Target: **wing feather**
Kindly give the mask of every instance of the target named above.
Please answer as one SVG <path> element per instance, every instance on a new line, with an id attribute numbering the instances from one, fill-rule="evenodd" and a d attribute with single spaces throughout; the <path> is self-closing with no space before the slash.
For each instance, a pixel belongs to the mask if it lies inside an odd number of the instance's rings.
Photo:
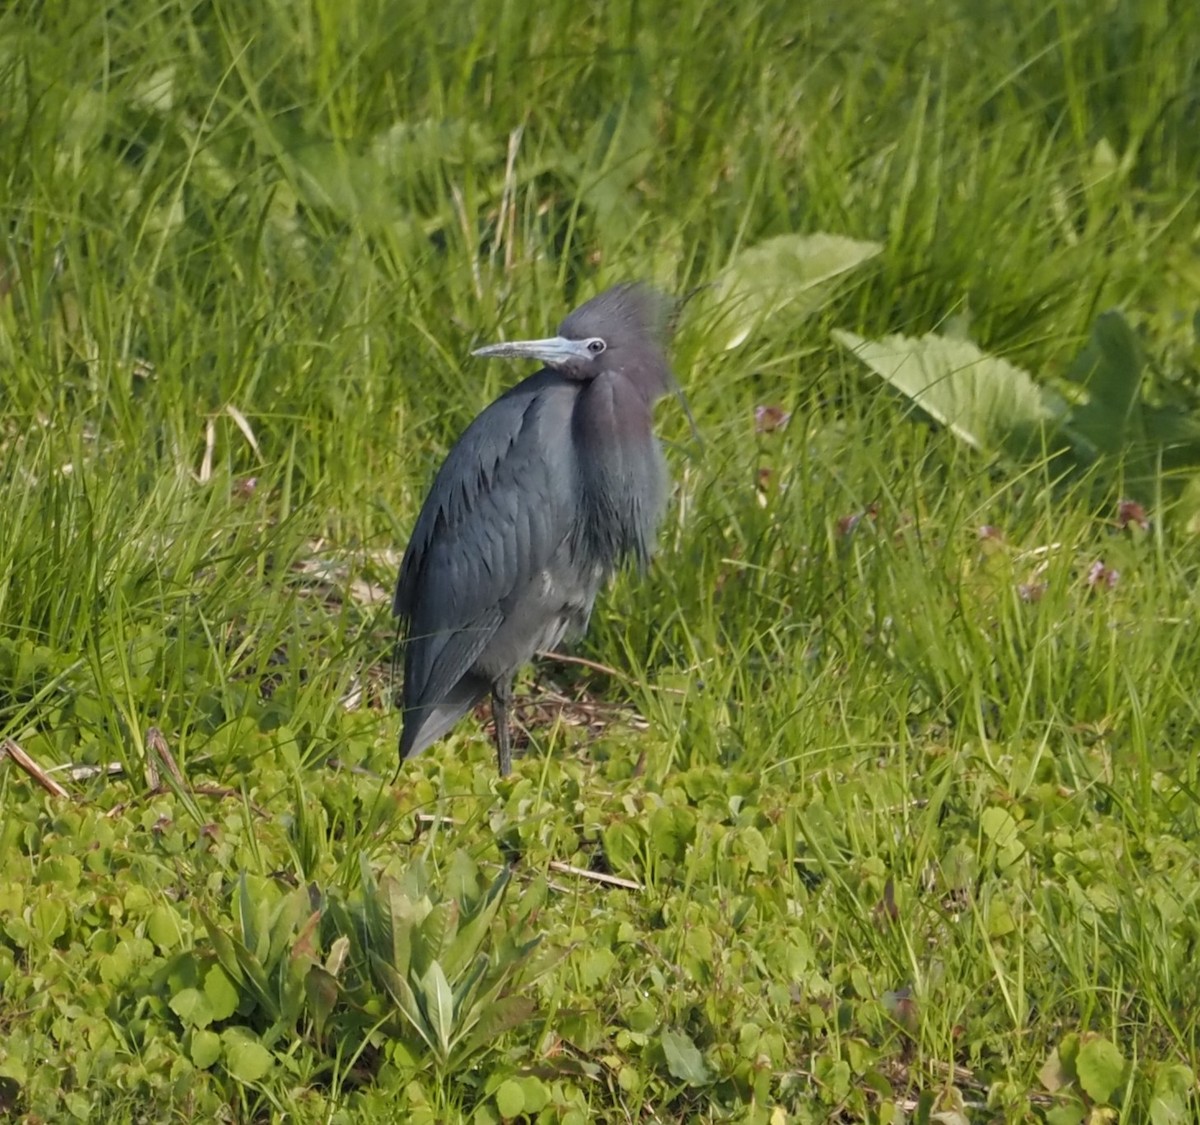
<path id="1" fill-rule="evenodd" d="M 442 700 L 473 665 L 503 622 L 502 603 L 544 567 L 570 531 L 572 464 L 550 464 L 548 442 L 567 433 L 575 386 L 551 371 L 542 371 L 518 385 L 479 415 L 454 446 L 439 471 L 417 521 L 400 569 L 392 608 L 407 632 L 404 693 L 406 711 Z"/>

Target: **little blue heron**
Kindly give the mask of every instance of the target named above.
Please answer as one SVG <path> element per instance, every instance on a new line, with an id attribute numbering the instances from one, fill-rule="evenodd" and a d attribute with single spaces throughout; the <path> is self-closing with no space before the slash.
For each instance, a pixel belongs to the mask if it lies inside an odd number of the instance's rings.
<path id="1" fill-rule="evenodd" d="M 401 565 L 392 608 L 405 634 L 401 758 L 411 758 L 446 734 L 461 717 L 490 692 L 501 777 L 511 773 L 510 708 L 515 674 L 538 653 L 585 629 L 599 588 L 627 559 L 644 565 L 650 556 L 665 503 L 667 480 L 664 459 L 652 427 L 654 403 L 673 389 L 681 395 L 664 353 L 666 300 L 642 283 L 628 283 L 606 290 L 568 315 L 553 338 L 495 344 L 472 352 L 474 356 L 537 359 L 546 366 L 502 395 L 473 420 L 447 455 L 423 504 Z"/>

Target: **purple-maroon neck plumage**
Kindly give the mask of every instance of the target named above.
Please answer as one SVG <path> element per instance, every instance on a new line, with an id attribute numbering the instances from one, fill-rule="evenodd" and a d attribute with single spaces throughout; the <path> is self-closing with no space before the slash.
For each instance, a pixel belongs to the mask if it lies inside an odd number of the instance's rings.
<path id="1" fill-rule="evenodd" d="M 647 285 L 632 283 L 611 288 L 572 312 L 558 329 L 561 337 L 572 340 L 603 340 L 606 348 L 592 359 L 563 372 L 583 383 L 573 417 L 573 435 L 581 475 L 583 511 L 579 526 L 588 556 L 602 561 L 606 571 L 630 556 L 643 565 L 651 554 L 666 495 L 666 473 L 659 445 L 653 431 L 653 403 L 677 388 L 664 351 L 668 305 L 665 298 Z"/>

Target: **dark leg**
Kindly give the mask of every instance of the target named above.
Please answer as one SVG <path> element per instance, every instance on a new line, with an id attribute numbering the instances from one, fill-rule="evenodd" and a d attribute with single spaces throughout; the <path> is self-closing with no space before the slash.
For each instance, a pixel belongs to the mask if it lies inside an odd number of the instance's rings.
<path id="1" fill-rule="evenodd" d="M 511 738 L 509 713 L 512 696 L 512 682 L 495 682 L 492 691 L 492 708 L 498 756 L 499 771 L 501 778 L 511 775 Z"/>

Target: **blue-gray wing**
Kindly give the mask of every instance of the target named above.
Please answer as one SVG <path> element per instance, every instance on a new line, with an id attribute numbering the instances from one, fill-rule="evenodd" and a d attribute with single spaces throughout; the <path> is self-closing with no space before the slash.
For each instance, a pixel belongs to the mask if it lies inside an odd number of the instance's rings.
<path id="1" fill-rule="evenodd" d="M 478 416 L 452 449 L 438 473 L 415 526 L 400 569 L 393 606 L 407 633 L 404 694 L 406 710 L 426 707 L 445 699 L 476 661 L 503 622 L 505 602 L 544 567 L 571 530 L 570 493 L 575 468 L 570 443 L 570 411 L 575 386 L 545 370 L 519 384 Z"/>

